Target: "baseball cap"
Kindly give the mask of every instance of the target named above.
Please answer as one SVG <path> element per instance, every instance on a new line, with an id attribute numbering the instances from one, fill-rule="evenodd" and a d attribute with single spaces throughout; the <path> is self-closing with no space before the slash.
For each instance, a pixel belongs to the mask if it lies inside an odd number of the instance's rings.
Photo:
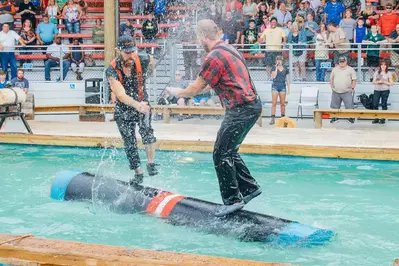
<path id="1" fill-rule="evenodd" d="M 339 62 L 346 62 L 347 60 L 348 59 L 344 56 L 340 56 L 339 58 Z"/>
<path id="2" fill-rule="evenodd" d="M 135 43 L 132 37 L 128 36 L 122 36 L 118 39 L 117 48 L 120 50 L 126 53 L 134 52 L 136 49 Z"/>

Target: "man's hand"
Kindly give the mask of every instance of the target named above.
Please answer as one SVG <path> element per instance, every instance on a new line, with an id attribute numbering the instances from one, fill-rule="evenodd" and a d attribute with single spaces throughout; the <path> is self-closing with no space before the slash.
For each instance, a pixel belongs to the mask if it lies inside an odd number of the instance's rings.
<path id="1" fill-rule="evenodd" d="M 138 112 L 143 113 L 148 113 L 150 111 L 150 107 L 147 102 L 137 102 L 134 106 L 134 107 Z"/>

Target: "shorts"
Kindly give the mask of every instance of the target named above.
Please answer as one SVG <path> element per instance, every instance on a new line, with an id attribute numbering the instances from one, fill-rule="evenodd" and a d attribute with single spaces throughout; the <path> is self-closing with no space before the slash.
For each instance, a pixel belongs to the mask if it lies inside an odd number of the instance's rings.
<path id="1" fill-rule="evenodd" d="M 305 51 L 303 51 L 302 55 L 298 56 L 294 56 L 293 54 L 292 58 L 292 62 L 294 63 L 301 62 L 305 63 L 307 58 L 307 52 Z"/>
<path id="2" fill-rule="evenodd" d="M 272 87 L 272 92 L 276 92 L 281 93 L 279 92 L 284 93 L 286 92 L 286 88 L 285 87 L 283 88 L 278 88 Z"/>
<path id="3" fill-rule="evenodd" d="M 265 57 L 264 58 L 264 62 L 266 66 L 275 66 L 276 64 L 276 57 L 278 56 L 282 56 L 282 52 L 276 51 L 266 51 Z"/>
<path id="4" fill-rule="evenodd" d="M 206 102 L 205 103 L 211 98 L 209 97 L 205 97 L 199 96 L 201 97 L 193 97 L 193 99 L 194 103 L 195 103 L 199 104 L 202 100 Z"/>
<path id="5" fill-rule="evenodd" d="M 367 66 L 372 67 L 379 67 L 380 61 L 380 60 L 379 56 L 371 56 L 367 55 Z"/>

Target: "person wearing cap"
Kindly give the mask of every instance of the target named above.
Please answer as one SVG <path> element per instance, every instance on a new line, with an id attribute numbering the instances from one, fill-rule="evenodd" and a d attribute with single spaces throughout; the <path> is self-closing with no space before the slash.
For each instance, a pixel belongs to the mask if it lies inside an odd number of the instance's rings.
<path id="1" fill-rule="evenodd" d="M 71 54 L 68 46 L 64 44 L 62 44 L 62 38 L 58 36 L 55 36 L 55 38 L 54 43 L 50 45 L 47 49 L 46 54 L 48 60 L 45 63 L 45 78 L 46 82 L 51 80 L 50 73 L 52 67 L 60 67 L 61 58 L 62 58 L 63 78 L 64 81 L 66 77 L 69 70 L 70 64 L 70 58 Z"/>
<path id="2" fill-rule="evenodd" d="M 262 104 L 245 63 L 243 56 L 232 46 L 221 40 L 221 32 L 213 20 L 199 20 L 196 33 L 199 41 L 207 54 L 202 65 L 202 68 L 196 80 L 185 89 L 175 95 L 182 98 L 192 97 L 212 89 L 216 92 L 226 110 L 225 116 L 218 133 L 213 152 L 213 160 L 218 179 L 221 194 L 224 205 L 218 206 L 215 212 L 215 216 L 221 217 L 243 208 L 253 198 L 261 194 L 261 188 L 251 174 L 238 152 L 239 147 L 262 113 Z"/>
<path id="3" fill-rule="evenodd" d="M 340 109 L 343 101 L 345 109 L 354 109 L 353 98 L 353 94 L 356 86 L 357 78 L 356 71 L 351 67 L 347 63 L 347 58 L 344 56 L 339 56 L 339 65 L 333 68 L 330 78 L 330 84 L 332 91 L 332 95 L 330 107 L 333 109 Z M 334 123 L 338 121 L 338 118 L 332 118 L 330 122 Z M 350 118 L 347 120 L 351 123 L 355 122 L 355 118 Z"/>
<path id="4" fill-rule="evenodd" d="M 136 131 L 136 125 L 138 125 L 142 141 L 145 146 L 148 163 L 147 166 L 148 174 L 152 176 L 158 174 L 154 161 L 155 159 L 155 148 L 156 140 L 153 129 L 151 125 L 151 113 L 149 104 L 148 95 L 145 85 L 147 73 L 150 69 L 150 64 L 152 64 L 152 58 L 147 54 L 143 53 L 139 55 L 135 53 L 137 49 L 131 36 L 121 36 L 118 41 L 117 46 L 118 55 L 110 64 L 105 71 L 105 75 L 109 83 L 112 92 L 116 99 L 114 117 L 125 146 L 125 150 L 131 170 L 135 171 L 135 177 L 130 180 L 130 184 L 134 186 L 138 185 L 143 182 L 144 175 L 141 168 L 141 164 L 137 146 Z M 153 65 L 151 66 L 152 71 Z"/>
<path id="5" fill-rule="evenodd" d="M 399 24 L 399 16 L 395 13 L 393 11 L 393 7 L 391 3 L 388 3 L 385 7 L 386 13 L 381 15 L 381 16 L 378 20 L 379 31 L 384 37 L 388 37 L 392 31 L 394 31 L 397 24 Z"/>
<path id="6" fill-rule="evenodd" d="M 134 38 L 135 31 L 134 24 L 134 20 L 129 18 L 129 19 L 126 20 L 126 23 L 120 25 L 120 36 L 129 36 Z"/>

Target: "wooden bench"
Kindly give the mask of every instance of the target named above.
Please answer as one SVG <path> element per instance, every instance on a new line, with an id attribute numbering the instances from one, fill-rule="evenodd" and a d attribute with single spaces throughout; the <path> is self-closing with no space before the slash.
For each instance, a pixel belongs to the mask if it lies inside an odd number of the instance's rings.
<path id="1" fill-rule="evenodd" d="M 314 120 L 315 128 L 322 129 L 322 119 L 341 118 L 354 118 L 377 119 L 399 119 L 399 111 L 389 110 L 366 110 L 344 109 L 314 109 Z"/>
<path id="2" fill-rule="evenodd" d="M 153 114 L 162 114 L 164 123 L 170 123 L 171 115 L 187 114 L 202 115 L 224 115 L 226 110 L 222 107 L 194 106 L 182 106 L 160 105 L 152 105 L 151 107 Z M 105 105 L 95 104 L 83 104 L 81 105 L 65 105 L 43 106 L 35 106 L 34 113 L 42 113 L 40 112 L 49 113 L 74 112 L 79 112 L 79 121 L 90 121 L 84 118 L 86 116 L 90 113 L 114 113 L 114 105 L 109 104 Z M 260 117 L 256 123 L 262 128 L 262 117 Z M 102 121 L 103 119 L 96 118 L 95 121 Z"/>

